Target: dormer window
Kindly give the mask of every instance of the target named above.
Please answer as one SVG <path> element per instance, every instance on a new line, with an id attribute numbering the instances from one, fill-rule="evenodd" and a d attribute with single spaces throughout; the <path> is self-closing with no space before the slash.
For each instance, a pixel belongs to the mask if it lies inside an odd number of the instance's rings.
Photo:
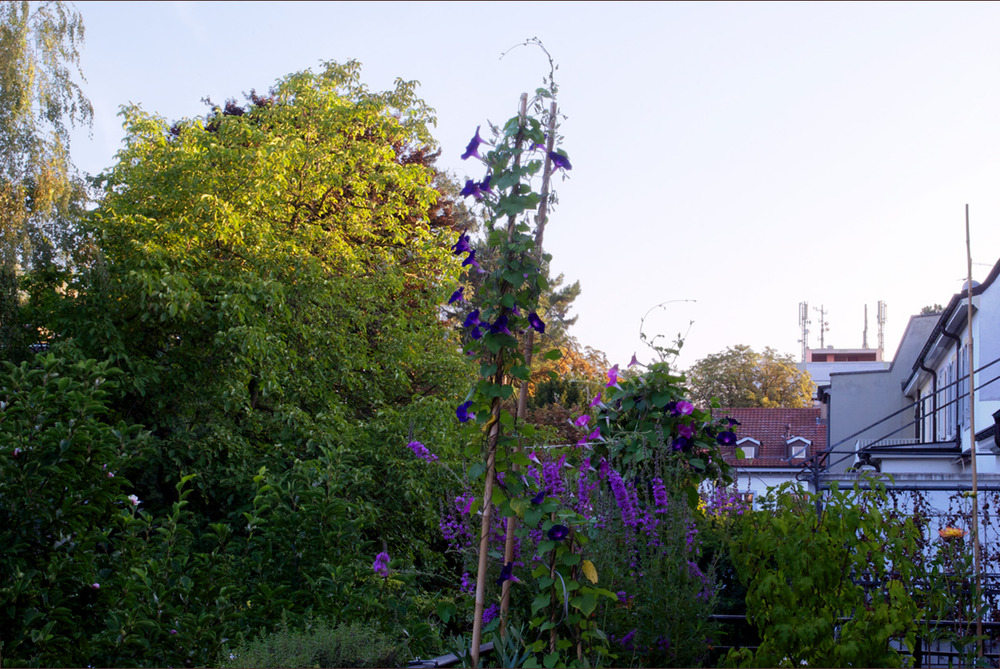
<path id="1" fill-rule="evenodd" d="M 745 437 L 738 440 L 735 447 L 743 452 L 744 459 L 752 459 L 756 457 L 759 452 L 760 441 L 749 437 Z"/>
<path id="2" fill-rule="evenodd" d="M 789 459 L 804 459 L 808 457 L 809 453 L 809 446 L 811 445 L 811 441 L 802 437 L 797 437 L 793 436 L 786 439 L 786 444 L 788 451 L 788 455 Z"/>

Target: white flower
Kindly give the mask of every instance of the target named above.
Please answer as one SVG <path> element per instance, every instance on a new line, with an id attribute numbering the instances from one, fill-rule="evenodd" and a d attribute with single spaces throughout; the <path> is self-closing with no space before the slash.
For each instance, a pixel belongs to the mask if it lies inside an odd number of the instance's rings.
<path id="1" fill-rule="evenodd" d="M 129 499 L 133 506 L 137 506 L 141 503 L 139 499 L 136 495 L 132 494 L 134 495 L 129 495 L 128 498 Z"/>

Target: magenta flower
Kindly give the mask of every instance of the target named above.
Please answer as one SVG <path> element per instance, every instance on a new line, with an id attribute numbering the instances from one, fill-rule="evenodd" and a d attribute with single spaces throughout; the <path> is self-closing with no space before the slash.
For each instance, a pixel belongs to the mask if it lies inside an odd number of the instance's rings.
<path id="1" fill-rule="evenodd" d="M 176 629 L 170 629 L 169 632 L 171 635 L 175 635 L 179 633 L 178 632 Z"/>
<path id="2" fill-rule="evenodd" d="M 372 566 L 374 572 L 381 577 L 386 578 L 389 576 L 389 565 L 390 557 L 387 552 L 380 552 L 375 559 Z"/>
<path id="3" fill-rule="evenodd" d="M 590 416 L 585 414 L 577 418 L 573 423 L 576 426 L 581 427 L 585 427 L 588 423 L 590 419 Z"/>
<path id="4" fill-rule="evenodd" d="M 468 411 L 473 402 L 471 400 L 463 403 L 456 410 L 456 414 L 459 422 L 464 423 L 472 419 L 475 419 L 475 414 Z"/>
<path id="5" fill-rule="evenodd" d="M 608 378 L 608 382 L 606 385 L 606 387 L 618 386 L 618 375 L 619 367 L 616 363 L 616 365 L 609 369 L 607 373 Z"/>
<path id="6" fill-rule="evenodd" d="M 556 168 L 562 168 L 568 171 L 572 169 L 572 167 L 568 157 L 562 154 L 552 151 L 547 154 Z"/>
<path id="7" fill-rule="evenodd" d="M 462 514 L 465 515 L 470 514 L 472 506 L 475 500 L 475 496 L 470 496 L 466 501 L 466 502 L 462 509 Z M 455 501 L 461 501 L 462 498 L 459 498 Z"/>
<path id="8" fill-rule="evenodd" d="M 677 426 L 677 430 L 680 435 L 688 439 L 692 439 L 694 435 L 694 430 L 691 425 L 683 424 Z"/>
<path id="9" fill-rule="evenodd" d="M 664 408 L 665 411 L 669 411 L 673 416 L 690 415 L 693 411 L 694 407 L 690 402 L 683 400 L 669 402 Z"/>
<path id="10" fill-rule="evenodd" d="M 466 152 L 460 157 L 464 160 L 474 156 L 477 158 L 481 158 L 478 152 L 478 146 L 484 142 L 479 136 L 480 126 L 477 126 L 475 135 L 466 147 Z"/>
<path id="11" fill-rule="evenodd" d="M 95 582 L 96 583 L 92 583 L 90 587 L 94 590 L 97 590 L 101 588 L 100 584 Z"/>
<path id="12" fill-rule="evenodd" d="M 531 312 L 528 316 L 529 324 L 530 322 L 531 327 L 540 333 L 544 333 L 545 329 L 545 325 L 536 312 Z"/>
<path id="13" fill-rule="evenodd" d="M 601 404 L 602 391 L 599 391 L 597 395 L 593 398 L 589 404 L 589 407 L 594 407 Z"/>
<path id="14" fill-rule="evenodd" d="M 588 440 L 601 440 L 601 435 L 600 428 L 598 427 L 593 430 L 587 437 Z"/>
<path id="15" fill-rule="evenodd" d="M 636 366 L 642 364 L 638 361 L 636 353 L 634 353 L 629 363 L 628 367 Z"/>
<path id="16" fill-rule="evenodd" d="M 451 304 L 457 301 L 464 301 L 464 286 L 462 286 L 452 294 L 448 301 L 448 304 Z"/>

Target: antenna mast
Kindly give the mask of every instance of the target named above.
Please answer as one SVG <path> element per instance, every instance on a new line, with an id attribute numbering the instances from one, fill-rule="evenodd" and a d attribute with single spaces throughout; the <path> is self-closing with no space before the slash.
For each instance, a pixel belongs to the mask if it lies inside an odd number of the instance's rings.
<path id="1" fill-rule="evenodd" d="M 829 324 L 825 317 L 828 312 L 825 309 L 823 304 L 820 308 L 813 308 L 820 313 L 820 347 L 821 349 L 825 348 L 825 342 L 824 335 L 829 329 Z"/>
<path id="2" fill-rule="evenodd" d="M 864 323 L 863 336 L 862 349 L 869 349 L 868 342 L 868 316 L 867 303 L 864 306 Z"/>
<path id="3" fill-rule="evenodd" d="M 878 340 L 878 349 L 884 353 L 884 327 L 886 320 L 886 303 L 879 299 L 877 307 Z"/>
<path id="4" fill-rule="evenodd" d="M 801 329 L 801 338 L 799 341 L 802 345 L 802 362 L 806 362 L 808 345 L 809 325 L 811 322 L 808 316 L 808 302 L 800 302 L 799 307 L 799 325 Z"/>

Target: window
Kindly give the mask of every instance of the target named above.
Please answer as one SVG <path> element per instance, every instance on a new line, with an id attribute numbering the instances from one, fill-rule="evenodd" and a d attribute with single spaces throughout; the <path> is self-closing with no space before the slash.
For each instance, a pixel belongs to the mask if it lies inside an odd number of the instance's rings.
<path id="1" fill-rule="evenodd" d="M 803 459 L 808 457 L 808 448 L 811 443 L 810 441 L 801 437 L 792 437 L 786 440 L 786 444 L 788 448 L 788 455 L 789 459 Z"/>
<path id="2" fill-rule="evenodd" d="M 760 442 L 757 440 L 749 437 L 745 437 L 737 441 L 736 448 L 742 450 L 745 459 L 752 459 L 758 456 Z"/>

